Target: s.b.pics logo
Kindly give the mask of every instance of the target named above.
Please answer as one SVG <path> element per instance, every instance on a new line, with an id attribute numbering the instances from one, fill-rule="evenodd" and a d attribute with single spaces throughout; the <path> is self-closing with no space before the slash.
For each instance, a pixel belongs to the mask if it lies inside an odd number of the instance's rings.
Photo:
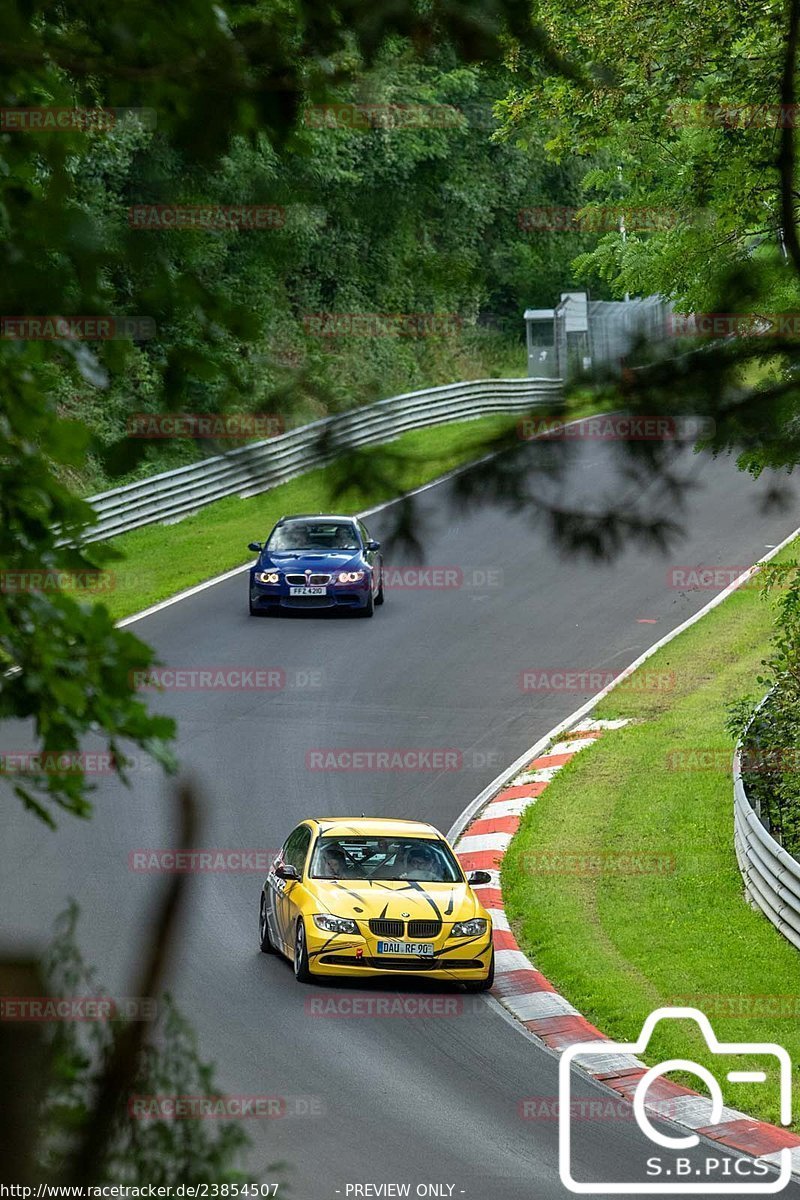
<path id="1" fill-rule="evenodd" d="M 698 1133 L 679 1133 L 670 1122 L 693 1129 L 717 1127 L 744 1115 L 726 1107 L 720 1079 L 733 1085 L 767 1083 L 768 1079 L 779 1080 L 780 1123 L 791 1124 L 791 1062 L 786 1049 L 774 1043 L 719 1042 L 707 1017 L 697 1008 L 668 1006 L 655 1011 L 645 1020 L 640 1036 L 635 1043 L 581 1042 L 569 1046 L 561 1057 L 559 1069 L 559 1166 L 562 1183 L 571 1193 L 587 1195 L 772 1194 L 785 1189 L 791 1178 L 791 1151 L 787 1148 L 769 1154 L 769 1161 L 727 1153 L 686 1155 L 701 1145 Z M 599 1055 L 616 1066 L 644 1070 L 633 1091 L 632 1106 L 636 1124 L 653 1146 L 639 1180 L 614 1182 L 577 1180 L 572 1165 L 580 1159 L 580 1126 L 573 1127 L 571 1085 L 577 1077 L 572 1068 L 576 1062 L 591 1071 L 593 1058 L 599 1071 Z M 669 1018 L 695 1021 L 712 1054 L 721 1056 L 717 1073 L 689 1059 L 672 1058 L 648 1069 L 633 1057 L 645 1051 L 658 1022 Z M 686 1095 L 670 1100 L 659 1099 L 663 1094 L 663 1077 L 677 1071 L 697 1077 L 709 1096 L 695 1095 L 684 1088 Z M 698 1105 L 703 1115 L 698 1119 Z"/>

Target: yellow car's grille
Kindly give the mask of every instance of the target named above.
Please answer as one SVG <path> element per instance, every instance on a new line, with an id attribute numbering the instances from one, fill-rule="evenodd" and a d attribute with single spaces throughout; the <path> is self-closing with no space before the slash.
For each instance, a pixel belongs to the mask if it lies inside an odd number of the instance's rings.
<path id="1" fill-rule="evenodd" d="M 413 939 L 433 939 L 439 936 L 442 930 L 442 922 L 433 920 L 411 920 L 406 924 L 403 920 L 378 918 L 369 920 L 370 931 L 376 936 L 391 938 L 400 938 L 406 936 Z"/>
<path id="2" fill-rule="evenodd" d="M 419 939 L 433 939 L 440 935 L 442 928 L 442 922 L 434 920 L 412 920 L 408 922 L 408 937 Z"/>
<path id="3" fill-rule="evenodd" d="M 402 920 L 384 919 L 371 919 L 369 922 L 370 931 L 375 935 L 380 937 L 395 938 L 403 937 L 404 933 L 404 923 Z"/>

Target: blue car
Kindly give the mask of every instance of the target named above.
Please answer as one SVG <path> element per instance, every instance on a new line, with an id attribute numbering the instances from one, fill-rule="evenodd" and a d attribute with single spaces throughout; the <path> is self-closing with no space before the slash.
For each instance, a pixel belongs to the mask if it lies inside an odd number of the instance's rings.
<path id="1" fill-rule="evenodd" d="M 251 542 L 248 547 L 259 555 L 249 574 L 249 610 L 251 615 L 276 613 L 283 609 L 349 609 L 364 617 L 373 617 L 375 606 L 384 603 L 383 563 L 379 543 L 372 539 L 361 521 L 351 516 L 301 514 L 283 517 L 277 522 L 265 544 Z"/>

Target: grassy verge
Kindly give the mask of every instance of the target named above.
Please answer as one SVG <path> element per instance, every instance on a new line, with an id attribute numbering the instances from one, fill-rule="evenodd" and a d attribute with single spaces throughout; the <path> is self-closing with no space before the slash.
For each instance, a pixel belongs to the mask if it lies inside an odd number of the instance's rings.
<path id="1" fill-rule="evenodd" d="M 750 587 L 739 591 L 648 661 L 626 686 L 613 692 L 596 710 L 599 718 L 629 717 L 637 723 L 609 733 L 566 766 L 527 813 L 503 863 L 502 878 L 507 910 L 522 948 L 580 1011 L 614 1040 L 634 1041 L 646 1015 L 663 1004 L 685 1003 L 705 1011 L 721 1041 L 774 1041 L 786 1047 L 794 1063 L 800 1062 L 800 955 L 761 914 L 746 905 L 733 847 L 731 740 L 725 730 L 726 704 L 739 697 L 759 693 L 756 676 L 772 628 L 770 604 Z M 778 1123 L 778 1087 L 772 1071 L 768 1084 L 730 1085 L 689 1022 L 660 1024 L 645 1058 L 650 1065 L 679 1056 L 707 1065 L 722 1083 L 726 1104 Z M 541 852 L 604 856 L 572 873 L 544 873 Z M 692 752 L 700 747 L 717 750 L 714 769 L 689 769 Z M 667 690 L 647 690 L 647 680 L 671 672 L 675 684 Z M 619 855 L 638 856 L 638 873 L 623 873 Z M 686 1076 L 686 1084 L 705 1091 L 701 1080 Z M 778 561 L 798 558 L 795 544 Z"/>
<path id="2" fill-rule="evenodd" d="M 284 513 L 329 510 L 360 511 L 426 483 L 454 467 L 474 459 L 488 440 L 512 428 L 519 417 L 505 414 L 404 433 L 387 447 L 374 447 L 359 452 L 358 463 L 374 470 L 364 472 L 370 486 L 360 486 L 358 472 L 345 493 L 337 493 L 337 484 L 341 479 L 341 467 L 333 466 L 314 470 L 249 500 L 230 496 L 173 525 L 154 525 L 119 536 L 111 544 L 124 558 L 110 565 L 114 586 L 102 599 L 116 619 L 131 614 L 246 561 L 248 541 L 263 540 L 274 522 Z"/>

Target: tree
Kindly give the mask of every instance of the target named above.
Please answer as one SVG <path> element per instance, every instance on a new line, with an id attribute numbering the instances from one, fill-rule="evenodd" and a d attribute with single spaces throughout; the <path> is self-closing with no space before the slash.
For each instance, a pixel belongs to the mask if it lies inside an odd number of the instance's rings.
<path id="1" fill-rule="evenodd" d="M 475 311 L 487 288 L 488 257 L 481 247 L 505 178 L 524 191 L 520 159 L 502 148 L 425 130 L 401 141 L 379 131 L 332 140 L 316 138 L 302 123 L 303 105 L 341 101 L 344 87 L 369 87 L 382 96 L 469 98 L 480 87 L 470 63 L 500 64 L 509 37 L 557 61 L 519 0 L 360 5 L 338 0 L 325 4 L 231 3 L 226 9 L 190 0 L 169 23 L 156 3 L 125 10 L 70 0 L 66 5 L 7 5 L 1 59 L 5 113 L 0 131 L 2 238 L 0 245 L 0 311 L 8 316 L 128 315 L 153 322 L 158 335 L 151 345 L 126 338 L 93 341 L 73 336 L 17 337 L 7 323 L 0 339 L 0 555 L 6 571 L 0 596 L 0 656 L 8 669 L 0 694 L 0 717 L 28 720 L 41 757 L 6 759 L 4 771 L 23 804 L 52 825 L 59 809 L 85 817 L 92 811 L 81 748 L 91 730 L 100 735 L 112 769 L 124 775 L 126 745 L 171 765 L 172 722 L 150 712 L 136 693 L 135 675 L 152 663 L 152 652 L 130 632 L 117 629 L 94 592 L 108 582 L 114 552 L 85 542 L 92 512 L 70 487 L 91 455 L 108 474 L 136 470 L 147 456 L 147 446 L 125 435 L 124 418 L 137 409 L 240 411 L 266 408 L 300 421 L 336 396 L 323 380 L 264 371 L 271 347 L 294 333 L 303 310 L 337 282 L 329 262 L 341 262 L 367 238 L 371 256 L 338 301 L 366 298 L 366 270 L 373 281 L 370 302 L 455 304 Z M 129 224 L 127 209 L 135 202 L 280 202 L 289 193 L 299 210 L 272 241 L 236 234 L 159 233 L 147 236 Z M 52 122 L 33 132 L 21 113 L 32 106 L 48 111 Z M 410 203 L 402 222 L 386 193 L 395 186 Z M 403 61 L 396 83 L 390 71 L 389 38 Z M 114 114 L 110 136 L 97 126 L 97 108 Z M 432 196 L 449 187 L 451 200 L 440 211 Z M 450 62 L 431 67 L 443 44 Z M 55 109 L 67 114 L 66 126 L 52 119 Z"/>

